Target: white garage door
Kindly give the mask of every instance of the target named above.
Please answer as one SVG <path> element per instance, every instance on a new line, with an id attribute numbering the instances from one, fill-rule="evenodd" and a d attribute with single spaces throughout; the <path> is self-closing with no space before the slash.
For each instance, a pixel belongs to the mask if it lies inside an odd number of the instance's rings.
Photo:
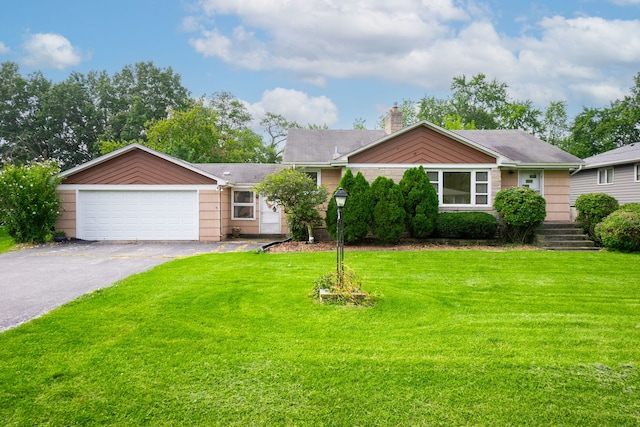
<path id="1" fill-rule="evenodd" d="M 86 240 L 198 240 L 199 235 L 198 218 L 198 199 L 196 191 L 86 191 L 78 191 L 77 216 L 78 238 Z"/>

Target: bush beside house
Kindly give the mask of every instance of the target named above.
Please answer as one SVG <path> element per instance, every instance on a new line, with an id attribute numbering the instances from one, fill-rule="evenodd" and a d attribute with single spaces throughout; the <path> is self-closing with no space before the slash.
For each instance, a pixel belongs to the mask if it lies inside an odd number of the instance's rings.
<path id="1" fill-rule="evenodd" d="M 498 227 L 497 219 L 491 214 L 484 212 L 444 212 L 439 214 L 437 218 L 435 234 L 439 237 L 458 239 L 491 239 L 495 237 Z"/>
<path id="2" fill-rule="evenodd" d="M 530 241 L 536 228 L 543 223 L 546 216 L 546 201 L 538 192 L 526 187 L 515 187 L 501 190 L 495 196 L 494 207 L 504 225 L 504 233 L 508 240 L 517 243 L 525 243 Z"/>
<path id="3" fill-rule="evenodd" d="M 57 164 L 51 161 L 46 161 L 22 166 L 16 166 L 8 164 L 0 171 L 0 223 L 4 223 L 6 230 L 16 243 L 40 243 L 52 240 L 54 226 L 59 215 L 59 210 L 61 202 L 56 192 L 56 188 L 60 182 L 58 175 L 59 171 Z"/>
<path id="4" fill-rule="evenodd" d="M 576 219 L 578 224 L 589 237 L 599 243 L 602 243 L 595 232 L 596 225 L 609 215 L 619 209 L 619 202 L 613 197 L 604 193 L 589 193 L 580 195 L 576 200 L 575 205 L 578 215 Z"/>

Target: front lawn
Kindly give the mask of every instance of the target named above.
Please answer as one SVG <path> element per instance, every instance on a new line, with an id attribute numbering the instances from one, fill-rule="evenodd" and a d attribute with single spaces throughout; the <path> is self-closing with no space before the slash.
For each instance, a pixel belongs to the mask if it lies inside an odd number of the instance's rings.
<path id="1" fill-rule="evenodd" d="M 13 240 L 9 235 L 4 227 L 0 226 L 0 253 L 6 252 L 10 250 L 14 245 L 14 241 Z"/>
<path id="2" fill-rule="evenodd" d="M 346 263 L 360 274 L 365 289 L 383 295 L 374 307 L 360 308 L 314 304 L 307 296 L 316 277 L 334 269 L 335 253 L 258 254 L 250 253 L 213 254 L 173 261 L 82 298 L 32 322 L 0 334 L 0 419 L 5 426 L 59 425 L 174 426 L 235 425 L 381 426 L 527 425 L 552 426 L 637 426 L 640 422 L 640 258 L 636 255 L 608 253 L 564 253 L 537 251 L 458 251 L 346 252 Z"/>

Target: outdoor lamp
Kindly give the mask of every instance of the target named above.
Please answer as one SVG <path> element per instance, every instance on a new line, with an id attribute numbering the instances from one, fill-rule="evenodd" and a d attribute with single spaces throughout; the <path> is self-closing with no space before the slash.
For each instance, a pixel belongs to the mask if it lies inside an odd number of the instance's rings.
<path id="1" fill-rule="evenodd" d="M 335 200 L 338 208 L 342 208 L 345 205 L 348 195 L 344 189 L 343 188 L 339 188 L 334 195 Z"/>

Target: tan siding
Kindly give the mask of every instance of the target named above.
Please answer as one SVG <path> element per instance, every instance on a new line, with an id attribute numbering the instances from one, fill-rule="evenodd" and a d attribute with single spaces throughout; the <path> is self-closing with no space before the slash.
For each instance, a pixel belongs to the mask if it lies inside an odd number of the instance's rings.
<path id="1" fill-rule="evenodd" d="M 338 185 L 342 176 L 342 169 L 336 168 L 331 169 L 321 169 L 321 184 L 325 186 L 330 194 L 334 192 Z"/>
<path id="2" fill-rule="evenodd" d="M 74 238 L 76 237 L 76 192 L 73 190 L 58 190 L 57 192 L 62 202 L 60 213 L 54 229 L 60 230 L 65 232 L 67 237 Z"/>
<path id="3" fill-rule="evenodd" d="M 501 189 L 516 187 L 518 186 L 518 172 L 511 170 L 502 170 L 501 177 Z"/>
<path id="4" fill-rule="evenodd" d="M 241 228 L 241 234 L 248 235 L 255 235 L 259 234 L 260 207 L 259 202 L 259 196 L 254 193 L 254 220 L 235 220 L 231 219 L 231 215 L 232 205 L 231 200 L 232 194 L 232 190 L 226 188 L 222 195 L 223 199 L 227 199 L 228 207 L 226 210 L 228 213 L 228 224 L 226 228 L 223 228 L 223 234 L 231 235 L 231 227 L 237 226 Z"/>
<path id="5" fill-rule="evenodd" d="M 567 221 L 571 220 L 569 196 L 570 191 L 570 178 L 568 170 L 546 170 L 544 173 L 544 195 L 546 202 L 546 208 L 547 212 L 546 221 Z"/>
<path id="6" fill-rule="evenodd" d="M 199 193 L 199 212 L 200 216 L 199 223 L 199 241 L 221 241 L 220 222 L 221 217 L 220 206 L 220 192 L 213 190 L 201 190 Z"/>
<path id="7" fill-rule="evenodd" d="M 391 164 L 395 163 L 406 164 L 477 164 L 496 163 L 494 158 L 479 151 L 427 128 L 419 127 L 409 132 L 405 133 L 353 156 L 349 157 L 349 163 L 364 164 Z"/>
<path id="8" fill-rule="evenodd" d="M 193 185 L 198 184 L 211 185 L 217 182 L 204 176 L 144 151 L 137 149 L 67 177 L 63 184 L 87 184 L 120 185 L 136 184 L 149 185 Z"/>

